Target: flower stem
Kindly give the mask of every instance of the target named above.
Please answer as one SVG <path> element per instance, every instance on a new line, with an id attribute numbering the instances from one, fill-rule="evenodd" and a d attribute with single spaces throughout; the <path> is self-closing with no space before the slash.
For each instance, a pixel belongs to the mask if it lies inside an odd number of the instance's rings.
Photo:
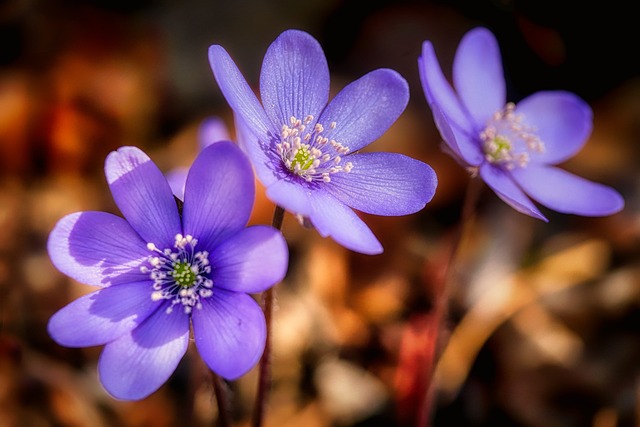
<path id="1" fill-rule="evenodd" d="M 228 388 L 223 379 L 212 371 L 210 371 L 215 396 L 218 409 L 218 417 L 216 427 L 230 427 L 231 425 L 228 396 Z"/>
<path id="2" fill-rule="evenodd" d="M 467 187 L 463 204 L 461 216 L 454 233 L 450 249 L 446 259 L 441 279 L 436 281 L 434 288 L 434 304 L 432 321 L 435 323 L 434 327 L 435 335 L 433 339 L 440 340 L 446 326 L 446 319 L 448 315 L 449 295 L 454 277 L 454 266 L 467 227 L 473 220 L 478 199 L 481 193 L 483 181 L 477 177 L 472 177 Z M 437 343 L 436 350 L 431 353 L 432 360 L 427 361 L 429 367 L 426 380 L 426 392 L 418 415 L 416 427 L 424 427 L 429 425 L 435 392 L 434 374 L 440 356 L 442 352 L 443 343 Z"/>
<path id="3" fill-rule="evenodd" d="M 266 338 L 264 351 L 259 364 L 259 374 L 257 391 L 252 422 L 252 427 L 261 427 L 263 421 L 265 409 L 268 397 L 271 379 L 271 333 L 272 325 L 273 305 L 275 294 L 274 286 L 262 293 L 263 304 L 263 308 L 266 324 Z M 285 210 L 281 206 L 276 206 L 273 216 L 272 225 L 276 229 L 281 230 L 283 222 Z"/>
<path id="4" fill-rule="evenodd" d="M 282 207 L 278 206 L 276 206 L 273 217 L 272 222 L 272 226 L 278 230 L 281 230 L 283 222 L 285 211 Z"/>

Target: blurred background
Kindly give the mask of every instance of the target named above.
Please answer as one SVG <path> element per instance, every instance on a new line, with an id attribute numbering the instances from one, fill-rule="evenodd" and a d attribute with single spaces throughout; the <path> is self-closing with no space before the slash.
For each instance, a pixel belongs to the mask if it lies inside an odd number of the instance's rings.
<path id="1" fill-rule="evenodd" d="M 283 231 L 292 252 L 288 277 L 278 286 L 274 328 L 273 386 L 265 426 L 417 426 L 427 389 L 433 398 L 428 417 L 432 426 L 568 426 L 619 427 L 640 425 L 640 73 L 637 45 L 640 39 L 632 2 L 613 1 L 487 0 L 466 1 L 244 0 L 137 1 L 1 0 L 0 5 L 0 427 L 211 426 L 218 416 L 209 377 L 192 345 L 173 377 L 157 392 L 140 402 L 122 402 L 110 398 L 97 381 L 96 366 L 101 348 L 69 349 L 52 342 L 45 329 L 50 315 L 90 289 L 56 272 L 46 253 L 46 238 L 57 220 L 68 213 L 85 210 L 117 212 L 102 173 L 105 155 L 123 144 L 145 149 L 164 171 L 190 164 L 197 152 L 199 124 L 210 115 L 223 118 L 233 132 L 233 117 L 213 78 L 206 55 L 209 44 L 223 44 L 256 90 L 263 52 L 281 31 L 294 27 L 310 32 L 324 47 L 332 74 L 332 92 L 377 67 L 395 68 L 409 81 L 412 101 L 392 129 L 366 149 L 404 153 L 429 163 L 439 176 L 436 198 L 422 212 L 398 218 L 363 216 L 385 247 L 383 255 L 367 256 L 350 252 L 286 216 Z M 432 40 L 447 76 L 458 42 L 465 32 L 479 24 L 492 30 L 500 42 L 510 98 L 515 102 L 540 89 L 563 89 L 578 93 L 595 112 L 594 132 L 583 150 L 562 167 L 586 178 L 616 187 L 627 201 L 624 211 L 606 218 L 585 218 L 543 210 L 550 220 L 548 225 L 513 211 L 485 188 L 480 189 L 475 215 L 465 221 L 455 262 L 447 268 L 452 245 L 456 242 L 469 176 L 440 149 L 440 141 L 420 85 L 417 62 L 423 40 Z M 229 384 L 234 425 L 248 426 L 256 382 L 256 370 Z M 273 207 L 259 186 L 252 223 L 270 224 Z M 446 309 L 435 303 L 446 279 Z"/>

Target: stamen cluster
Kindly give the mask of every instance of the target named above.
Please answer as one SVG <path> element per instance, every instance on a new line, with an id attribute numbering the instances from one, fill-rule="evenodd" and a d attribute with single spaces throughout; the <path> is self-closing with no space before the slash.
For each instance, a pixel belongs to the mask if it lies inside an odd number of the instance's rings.
<path id="1" fill-rule="evenodd" d="M 535 127 L 524 124 L 524 115 L 515 113 L 515 103 L 508 103 L 503 110 L 498 111 L 493 115 L 486 128 L 480 133 L 486 160 L 492 163 L 501 165 L 511 170 L 517 167 L 526 167 L 530 159 L 530 153 L 541 153 L 545 151 L 545 146 L 536 133 Z"/>
<path id="2" fill-rule="evenodd" d="M 153 243 L 148 243 L 146 248 L 155 253 L 148 258 L 148 264 L 141 267 L 141 272 L 148 273 L 153 282 L 153 291 L 151 295 L 152 300 L 157 301 L 165 299 L 170 300 L 171 304 L 166 310 L 167 314 L 171 313 L 175 305 L 182 304 L 185 314 L 191 313 L 194 308 L 202 309 L 200 298 L 206 298 L 212 295 L 213 281 L 207 277 L 211 270 L 208 259 L 209 253 L 205 251 L 195 252 L 196 239 L 189 235 L 176 234 L 175 238 L 174 249 L 167 248 L 163 250 L 158 249 Z"/>
<path id="3" fill-rule="evenodd" d="M 330 175 L 339 172 L 350 172 L 354 165 L 350 162 L 342 163 L 342 157 L 350 152 L 349 148 L 325 135 L 336 128 L 336 122 L 331 122 L 327 131 L 322 124 L 316 123 L 311 132 L 305 132 L 314 119 L 312 115 L 308 115 L 302 120 L 290 116 L 289 124 L 283 124 L 281 131 L 281 141 L 276 144 L 277 151 L 281 158 L 284 165 L 288 170 L 301 177 L 308 182 L 316 181 L 331 182 Z"/>

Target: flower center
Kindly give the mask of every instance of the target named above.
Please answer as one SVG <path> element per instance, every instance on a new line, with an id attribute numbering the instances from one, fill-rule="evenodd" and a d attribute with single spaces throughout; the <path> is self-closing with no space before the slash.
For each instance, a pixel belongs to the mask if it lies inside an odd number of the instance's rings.
<path id="1" fill-rule="evenodd" d="M 292 163 L 294 167 L 300 169 L 304 171 L 308 170 L 313 164 L 314 159 L 310 151 L 309 152 L 309 147 L 305 146 L 301 146 L 295 155 Z"/>
<path id="2" fill-rule="evenodd" d="M 541 153 L 545 151 L 545 146 L 536 133 L 535 127 L 524 124 L 524 115 L 515 113 L 515 104 L 509 102 L 503 110 L 496 112 L 480 135 L 486 160 L 494 164 L 500 165 L 510 170 L 519 167 L 527 167 L 531 154 Z"/>
<path id="3" fill-rule="evenodd" d="M 176 234 L 175 238 L 174 249 L 168 248 L 160 250 L 152 243 L 148 243 L 147 248 L 154 253 L 148 258 L 147 263 L 140 268 L 141 272 L 148 273 L 153 282 L 153 290 L 150 298 L 155 301 L 170 300 L 171 305 L 166 309 L 166 313 L 172 313 L 174 305 L 182 305 L 184 311 L 187 315 L 192 312 L 193 308 L 202 308 L 201 298 L 206 298 L 212 295 L 213 281 L 207 277 L 211 272 L 208 258 L 209 254 L 207 251 L 194 251 L 198 240 L 189 235 Z"/>
<path id="4" fill-rule="evenodd" d="M 351 162 L 342 163 L 342 157 L 350 152 L 349 148 L 326 136 L 337 127 L 333 121 L 326 130 L 321 123 L 316 123 L 311 131 L 307 131 L 307 128 L 314 118 L 309 114 L 303 121 L 292 116 L 289 123 L 282 126 L 280 142 L 276 144 L 277 151 L 285 167 L 294 174 L 301 177 L 308 182 L 317 181 L 330 182 L 332 174 L 351 171 L 354 166 Z"/>
<path id="5" fill-rule="evenodd" d="M 177 262 L 173 268 L 172 276 L 176 283 L 184 287 L 192 287 L 195 283 L 197 277 L 195 272 L 191 268 L 190 263 L 186 262 Z"/>

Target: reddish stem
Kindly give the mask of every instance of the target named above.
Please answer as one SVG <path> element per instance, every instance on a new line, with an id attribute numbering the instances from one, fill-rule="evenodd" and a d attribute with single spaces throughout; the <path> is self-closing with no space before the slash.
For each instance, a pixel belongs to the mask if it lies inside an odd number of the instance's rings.
<path id="1" fill-rule="evenodd" d="M 229 395 L 227 386 L 222 378 L 221 378 L 212 371 L 211 370 L 212 383 L 218 409 L 217 427 L 230 427 L 231 423 L 229 407 L 228 396 Z"/>
<path id="2" fill-rule="evenodd" d="M 475 209 L 482 187 L 482 180 L 476 177 L 472 177 L 467 188 L 460 220 L 455 232 L 451 246 L 444 268 L 443 274 L 434 287 L 434 307 L 429 319 L 434 323 L 429 332 L 435 342 L 435 350 L 429 353 L 431 360 L 426 361 L 427 371 L 425 387 L 426 391 L 416 421 L 416 427 L 425 427 L 429 425 L 431 419 L 435 388 L 434 373 L 444 344 L 439 342 L 446 326 L 446 319 L 448 315 L 449 297 L 450 289 L 453 284 L 453 266 L 463 238 L 466 226 L 471 222 L 475 214 Z"/>
<path id="3" fill-rule="evenodd" d="M 262 425 L 271 382 L 271 336 L 273 309 L 273 304 L 275 296 L 274 286 L 262 293 L 263 304 L 263 308 L 266 324 L 266 338 L 264 351 L 259 364 L 259 372 L 258 385 L 253 415 L 252 424 L 253 427 L 261 427 Z M 285 210 L 281 207 L 276 205 L 272 221 L 272 226 L 281 231 Z"/>

